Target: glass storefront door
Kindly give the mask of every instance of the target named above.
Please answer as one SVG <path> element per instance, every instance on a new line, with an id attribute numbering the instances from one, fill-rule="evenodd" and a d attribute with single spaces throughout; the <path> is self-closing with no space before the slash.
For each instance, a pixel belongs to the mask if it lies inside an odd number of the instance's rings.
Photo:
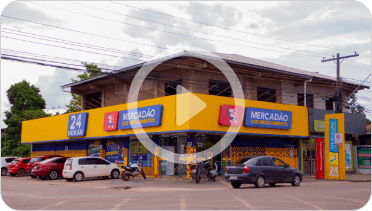
<path id="1" fill-rule="evenodd" d="M 315 143 L 313 139 L 309 139 L 307 140 L 303 140 L 302 144 L 303 162 L 303 172 L 305 173 L 314 174 L 315 172 Z"/>

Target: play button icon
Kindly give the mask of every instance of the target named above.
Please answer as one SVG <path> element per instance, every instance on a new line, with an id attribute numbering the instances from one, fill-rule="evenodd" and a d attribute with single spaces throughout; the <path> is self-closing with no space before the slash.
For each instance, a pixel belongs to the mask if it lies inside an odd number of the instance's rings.
<path id="1" fill-rule="evenodd" d="M 181 86 L 177 86 L 177 90 L 181 90 L 182 94 L 177 94 L 176 97 L 176 122 L 177 126 L 181 126 L 197 114 L 203 110 L 207 106 L 206 103 L 199 98 L 195 95 L 193 94 L 185 88 Z"/>

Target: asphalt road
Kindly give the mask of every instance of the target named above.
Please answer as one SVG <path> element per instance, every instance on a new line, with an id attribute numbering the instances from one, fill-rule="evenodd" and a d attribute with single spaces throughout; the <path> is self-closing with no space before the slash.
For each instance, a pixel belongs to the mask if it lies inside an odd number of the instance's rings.
<path id="1" fill-rule="evenodd" d="M 204 180 L 197 184 L 175 178 L 149 178 L 145 180 L 139 177 L 127 182 L 120 179 L 95 179 L 79 182 L 69 182 L 63 179 L 49 180 L 32 179 L 28 176 L 17 178 L 19 177 L 2 176 L 1 181 L 1 194 L 4 202 L 13 209 L 24 210 L 126 210 L 136 209 L 145 210 L 222 210 L 245 210 L 249 209 L 272 210 L 319 210 L 323 209 L 334 210 L 354 210 L 362 207 L 370 200 L 371 182 L 321 181 L 305 181 L 298 187 L 293 187 L 289 184 L 280 184 L 275 187 L 256 188 L 252 185 L 244 185 L 239 189 L 234 189 L 222 178 L 218 178 L 216 182 Z"/>

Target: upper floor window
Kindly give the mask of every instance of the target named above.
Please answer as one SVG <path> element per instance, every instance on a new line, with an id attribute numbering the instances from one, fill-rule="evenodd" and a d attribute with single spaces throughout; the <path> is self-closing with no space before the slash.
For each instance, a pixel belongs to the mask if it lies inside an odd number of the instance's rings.
<path id="1" fill-rule="evenodd" d="M 330 98 L 324 102 L 326 102 L 326 110 L 332 110 L 333 112 L 334 108 L 334 99 L 332 98 Z"/>
<path id="2" fill-rule="evenodd" d="M 306 94 L 306 107 L 311 108 L 315 107 L 314 106 L 314 102 L 313 95 L 311 94 Z M 302 93 L 298 93 L 298 105 L 300 106 L 304 106 L 305 99 L 304 98 L 304 94 Z"/>
<path id="3" fill-rule="evenodd" d="M 101 106 L 101 98 L 102 93 L 100 92 L 95 92 L 97 93 L 87 94 L 85 96 L 85 101 L 83 102 L 84 110 L 94 109 L 96 108 L 100 108 Z"/>
<path id="4" fill-rule="evenodd" d="M 220 96 L 231 97 L 232 91 L 231 87 L 229 83 L 229 82 L 214 80 L 210 79 L 209 82 L 209 95 L 216 95 Z"/>
<path id="5" fill-rule="evenodd" d="M 270 89 L 261 87 L 257 87 L 257 101 L 274 102 L 276 102 L 276 90 L 274 89 Z"/>
<path id="6" fill-rule="evenodd" d="M 179 79 L 181 80 L 170 81 L 165 84 L 165 92 L 169 95 L 173 95 L 180 94 L 182 90 L 177 90 L 177 86 L 180 85 L 182 86 L 182 79 Z"/>

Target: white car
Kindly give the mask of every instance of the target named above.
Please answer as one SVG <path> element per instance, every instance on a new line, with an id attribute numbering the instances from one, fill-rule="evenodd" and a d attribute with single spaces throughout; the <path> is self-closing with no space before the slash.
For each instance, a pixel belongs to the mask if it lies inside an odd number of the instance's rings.
<path id="1" fill-rule="evenodd" d="M 119 166 L 99 157 L 76 157 L 74 158 L 70 158 L 66 160 L 62 174 L 63 177 L 68 181 L 81 181 L 85 178 L 100 177 L 107 178 L 110 176 L 114 179 L 118 179 L 120 175 L 120 170 Z"/>
<path id="2" fill-rule="evenodd" d="M 1 176 L 6 176 L 7 174 L 7 169 L 9 164 L 15 159 L 20 158 L 18 157 L 1 157 Z"/>

